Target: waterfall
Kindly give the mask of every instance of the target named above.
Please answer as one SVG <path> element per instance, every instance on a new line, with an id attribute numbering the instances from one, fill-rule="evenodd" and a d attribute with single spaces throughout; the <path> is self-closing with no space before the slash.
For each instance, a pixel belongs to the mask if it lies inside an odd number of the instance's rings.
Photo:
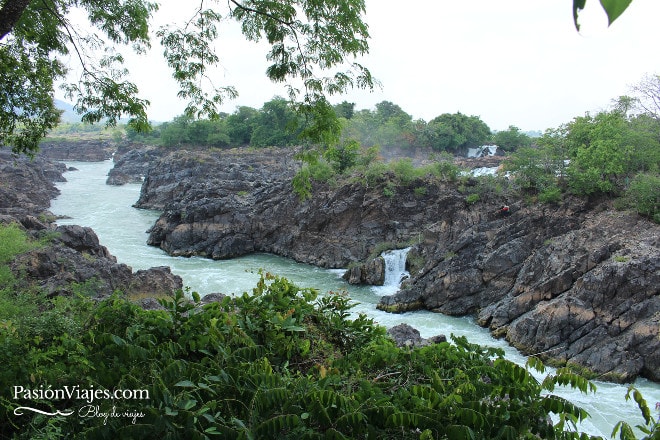
<path id="1" fill-rule="evenodd" d="M 481 157 L 494 156 L 498 147 L 497 145 L 484 145 L 479 147 L 473 148 L 468 148 L 467 157 L 470 158 L 476 158 Z"/>
<path id="2" fill-rule="evenodd" d="M 385 277 L 383 286 L 398 289 L 403 279 L 409 276 L 409 274 L 406 270 L 406 263 L 407 255 L 410 249 L 409 247 L 404 249 L 388 250 L 381 254 L 385 261 Z"/>

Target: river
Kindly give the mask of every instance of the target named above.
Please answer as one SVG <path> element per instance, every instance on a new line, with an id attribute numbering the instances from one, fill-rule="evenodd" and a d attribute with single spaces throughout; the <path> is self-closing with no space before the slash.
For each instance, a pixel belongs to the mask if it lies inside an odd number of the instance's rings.
<path id="1" fill-rule="evenodd" d="M 287 278 L 304 287 L 313 287 L 322 291 L 346 291 L 358 304 L 353 311 L 365 313 L 386 327 L 407 323 L 418 329 L 424 338 L 439 334 L 465 336 L 470 342 L 504 349 L 508 358 L 523 365 L 526 359 L 503 340 L 494 339 L 487 330 L 479 327 L 471 317 L 456 318 L 426 311 L 421 311 L 403 314 L 390 314 L 376 310 L 375 305 L 382 295 L 392 293 L 393 286 L 375 287 L 358 287 L 349 285 L 340 278 L 343 271 L 322 269 L 271 255 L 258 254 L 229 260 L 216 261 L 203 258 L 171 257 L 160 249 L 146 245 L 147 231 L 159 216 L 159 212 L 132 208 L 140 193 L 140 184 L 113 186 L 104 184 L 112 165 L 111 161 L 93 163 L 67 162 L 67 166 L 78 169 L 65 174 L 67 181 L 57 184 L 61 194 L 51 203 L 51 210 L 54 214 L 70 218 L 58 220 L 58 224 L 76 224 L 93 228 L 101 241 L 118 260 L 137 270 L 157 266 L 170 266 L 173 273 L 182 277 L 184 284 L 202 295 L 214 292 L 237 294 L 253 289 L 259 277 L 257 270 L 262 269 Z M 598 388 L 596 394 L 585 395 L 569 390 L 555 392 L 585 408 L 592 416 L 579 427 L 583 431 L 608 438 L 615 423 L 622 419 L 633 425 L 644 423 L 634 402 L 624 402 L 627 386 L 595 381 Z M 660 401 L 660 384 L 639 380 L 634 384 L 644 395 L 652 410 L 655 402 Z"/>

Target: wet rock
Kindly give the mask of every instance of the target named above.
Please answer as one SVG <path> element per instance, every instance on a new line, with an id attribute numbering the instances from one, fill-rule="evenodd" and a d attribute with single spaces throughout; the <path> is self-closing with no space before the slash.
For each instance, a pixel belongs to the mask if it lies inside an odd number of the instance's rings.
<path id="1" fill-rule="evenodd" d="M 369 260 L 365 263 L 355 266 L 349 269 L 344 273 L 343 277 L 349 284 L 358 285 L 360 284 L 381 286 L 384 284 L 385 276 L 385 261 L 383 257 L 379 257 Z"/>

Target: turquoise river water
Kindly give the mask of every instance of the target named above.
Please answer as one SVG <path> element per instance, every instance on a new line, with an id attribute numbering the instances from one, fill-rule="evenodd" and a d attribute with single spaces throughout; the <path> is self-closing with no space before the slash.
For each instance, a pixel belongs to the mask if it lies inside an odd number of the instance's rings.
<path id="1" fill-rule="evenodd" d="M 479 327 L 471 317 L 459 318 L 423 311 L 401 314 L 389 314 L 374 309 L 381 296 L 396 290 L 396 286 L 374 287 L 351 287 L 340 278 L 343 271 L 322 269 L 275 256 L 259 254 L 228 260 L 217 261 L 201 258 L 171 257 L 160 249 L 146 245 L 147 231 L 159 216 L 159 212 L 132 208 L 140 193 L 140 184 L 130 184 L 118 187 L 104 184 L 113 161 L 94 163 L 70 162 L 66 164 L 78 170 L 65 173 L 67 182 L 57 184 L 61 194 L 50 204 L 53 214 L 70 217 L 58 220 L 58 224 L 75 224 L 92 227 L 101 241 L 118 260 L 137 270 L 157 266 L 170 266 L 173 272 L 181 276 L 185 285 L 202 295 L 214 292 L 233 294 L 252 290 L 258 279 L 257 269 L 262 269 L 287 278 L 304 287 L 314 287 L 323 292 L 346 290 L 358 305 L 353 310 L 363 312 L 386 327 L 407 323 L 418 329 L 424 338 L 439 334 L 465 336 L 470 342 L 504 349 L 508 359 L 523 364 L 526 358 L 502 340 L 494 339 L 487 330 Z M 598 389 L 595 394 L 584 395 L 570 390 L 555 391 L 587 410 L 591 415 L 591 419 L 580 426 L 581 430 L 608 438 L 616 421 L 625 420 L 633 425 L 643 423 L 635 403 L 623 400 L 628 386 L 595 381 Z M 660 384 L 639 379 L 634 385 L 641 390 L 652 409 L 660 397 Z"/>

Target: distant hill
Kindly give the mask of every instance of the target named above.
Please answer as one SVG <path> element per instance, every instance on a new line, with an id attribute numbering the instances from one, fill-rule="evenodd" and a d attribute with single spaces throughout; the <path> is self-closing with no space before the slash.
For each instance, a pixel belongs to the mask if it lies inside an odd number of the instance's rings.
<path id="1" fill-rule="evenodd" d="M 61 116 L 61 122 L 70 123 L 81 122 L 81 118 L 79 114 L 76 113 L 72 104 L 66 102 L 61 100 L 55 99 L 55 104 L 58 109 L 63 110 L 63 114 Z"/>

